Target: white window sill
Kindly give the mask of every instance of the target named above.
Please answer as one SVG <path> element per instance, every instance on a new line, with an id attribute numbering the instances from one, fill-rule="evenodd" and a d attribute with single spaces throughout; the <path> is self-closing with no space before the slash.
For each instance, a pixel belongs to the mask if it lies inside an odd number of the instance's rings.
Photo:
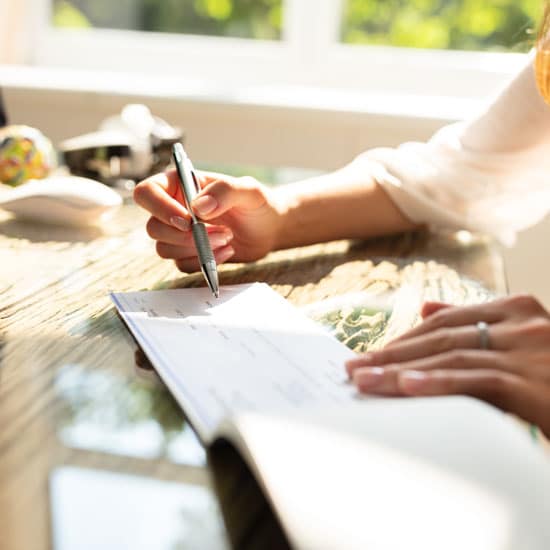
<path id="1" fill-rule="evenodd" d="M 190 152 L 197 161 L 298 167 L 319 170 L 329 170 L 341 166 L 366 149 L 381 146 L 393 146 L 406 141 L 425 140 L 444 124 L 468 117 L 478 109 L 482 100 L 437 96 L 428 96 L 287 85 L 234 85 L 211 81 L 160 76 L 149 78 L 142 75 L 54 68 L 0 65 L 0 75 L 10 121 L 38 127 L 56 143 L 68 138 L 95 130 L 102 119 L 119 112 L 123 105 L 133 102 L 146 103 L 155 114 L 184 129 Z"/>
<path id="2" fill-rule="evenodd" d="M 445 122 L 464 118 L 475 112 L 484 99 L 478 99 L 442 96 L 376 92 L 307 86 L 277 85 L 234 85 L 213 81 L 161 76 L 148 77 L 141 74 L 74 70 L 75 69 L 0 65 L 0 81 L 6 90 L 37 92 L 58 92 L 134 98 L 142 100 L 161 99 L 191 103 L 205 103 L 230 106 L 251 107 L 306 111 L 321 111 L 329 113 L 342 113 L 412 118 Z"/>

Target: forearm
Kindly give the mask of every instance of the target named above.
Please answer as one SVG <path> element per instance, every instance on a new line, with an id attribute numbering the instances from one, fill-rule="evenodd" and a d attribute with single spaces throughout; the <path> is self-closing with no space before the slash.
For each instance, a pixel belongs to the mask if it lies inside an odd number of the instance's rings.
<path id="1" fill-rule="evenodd" d="M 275 248 L 280 249 L 345 238 L 364 238 L 410 230 L 418 227 L 404 216 L 373 176 L 373 162 L 361 155 L 344 168 L 329 174 L 277 188 L 274 192 L 279 206 L 282 221 Z"/>

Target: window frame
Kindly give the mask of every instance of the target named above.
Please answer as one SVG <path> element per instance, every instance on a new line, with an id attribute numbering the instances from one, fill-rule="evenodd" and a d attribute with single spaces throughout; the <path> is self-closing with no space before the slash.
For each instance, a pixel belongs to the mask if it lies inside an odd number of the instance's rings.
<path id="1" fill-rule="evenodd" d="M 339 41 L 343 0 L 284 0 L 282 40 L 276 41 L 100 29 L 81 30 L 57 29 L 51 26 L 51 0 L 28 0 L 33 6 L 34 18 L 29 18 L 29 25 L 33 25 L 34 43 L 27 61 L 34 65 L 168 76 L 178 71 L 190 82 L 218 85 L 221 92 L 248 86 L 285 85 L 367 91 L 371 93 L 397 92 L 401 94 L 430 97 L 480 98 L 491 92 L 516 71 L 523 61 L 525 54 L 425 50 L 406 48 L 348 45 Z"/>

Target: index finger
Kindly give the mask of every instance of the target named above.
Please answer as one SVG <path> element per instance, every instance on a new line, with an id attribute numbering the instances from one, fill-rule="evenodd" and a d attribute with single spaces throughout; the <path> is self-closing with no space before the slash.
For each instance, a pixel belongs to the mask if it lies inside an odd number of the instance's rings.
<path id="1" fill-rule="evenodd" d="M 185 219 L 189 219 L 189 215 L 186 209 L 183 205 L 183 199 L 178 176 L 174 169 L 170 171 L 152 176 L 139 183 L 134 190 L 133 196 L 136 203 L 152 214 L 152 216 L 160 220 L 165 224 L 172 225 L 171 219 L 174 217 L 181 217 Z"/>
<path id="2" fill-rule="evenodd" d="M 199 185 L 202 189 L 213 183 L 217 181 L 225 181 L 231 183 L 235 178 L 232 176 L 225 174 L 209 171 L 199 170 L 195 170 Z"/>
<path id="3" fill-rule="evenodd" d="M 178 174 L 175 169 L 171 169 L 164 172 L 158 173 L 145 179 L 139 183 L 136 187 L 154 185 L 160 188 L 170 196 L 181 202 L 183 198 Z"/>

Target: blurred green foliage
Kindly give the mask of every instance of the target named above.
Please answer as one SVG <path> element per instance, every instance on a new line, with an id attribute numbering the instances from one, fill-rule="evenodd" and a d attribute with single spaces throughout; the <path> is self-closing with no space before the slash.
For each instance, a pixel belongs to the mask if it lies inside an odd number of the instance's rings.
<path id="1" fill-rule="evenodd" d="M 544 0 L 343 0 L 342 37 L 344 43 L 384 45 L 407 47 L 470 50 L 528 50 L 533 41 L 533 29 Z M 53 20 L 55 25 L 61 27 L 95 27 L 265 39 L 279 39 L 281 35 L 283 0 L 116 0 L 52 0 L 54 5 Z"/>
<path id="2" fill-rule="evenodd" d="M 61 1 L 54 4 L 53 21 L 54 26 L 60 27 L 79 28 L 86 28 L 91 27 L 90 21 L 86 17 L 81 11 L 68 1 Z"/>
<path id="3" fill-rule="evenodd" d="M 93 27 L 179 33 L 264 39 L 279 39 L 281 35 L 282 13 L 282 0 L 116 0 L 53 0 L 53 24 L 59 27 Z"/>
<path id="4" fill-rule="evenodd" d="M 529 49 L 533 42 L 535 23 L 541 12 L 543 0 L 347 0 L 342 25 L 342 38 L 344 42 L 354 44 L 369 44 L 408 47 L 464 50 L 507 50 L 524 51 Z"/>

